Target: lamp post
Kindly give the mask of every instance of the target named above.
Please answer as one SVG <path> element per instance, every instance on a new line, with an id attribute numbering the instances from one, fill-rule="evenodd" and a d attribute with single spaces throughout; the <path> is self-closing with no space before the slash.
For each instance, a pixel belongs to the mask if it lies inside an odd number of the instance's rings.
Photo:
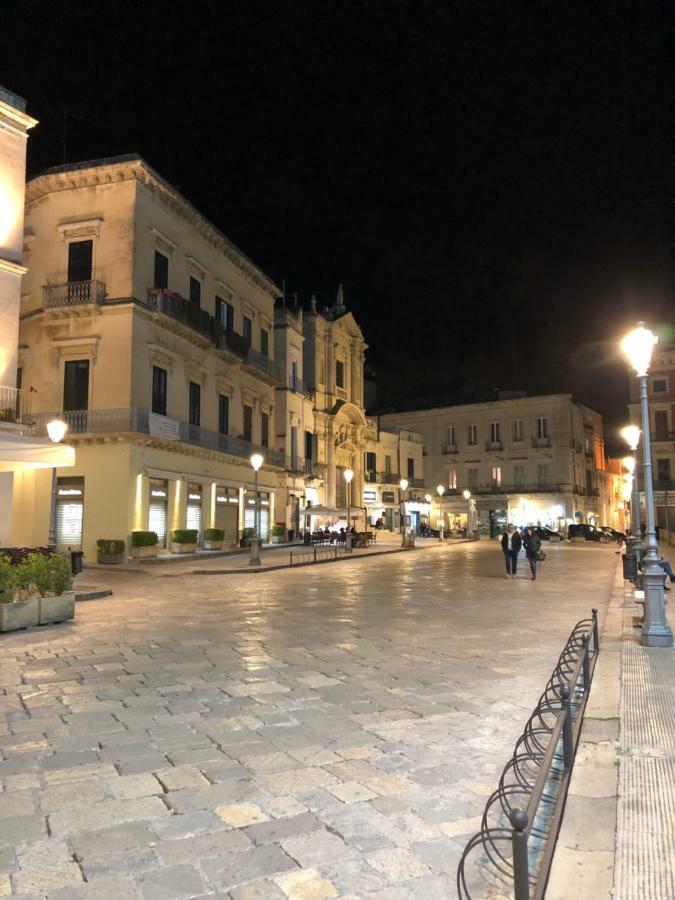
<path id="1" fill-rule="evenodd" d="M 56 467 L 52 467 L 52 474 L 51 496 L 50 507 L 50 517 L 48 539 L 48 546 L 56 546 L 56 520 L 57 498 L 57 472 Z M 47 424 L 47 432 L 51 441 L 55 443 L 59 443 L 63 440 L 68 428 L 67 424 L 62 420 L 58 419 L 52 421 Z"/>
<path id="2" fill-rule="evenodd" d="M 463 492 L 463 496 L 467 501 L 467 538 L 473 534 L 472 509 L 472 505 L 471 494 L 470 490 L 466 489 Z"/>
<path id="3" fill-rule="evenodd" d="M 405 527 L 405 491 L 407 490 L 409 482 L 406 478 L 402 478 L 399 483 L 401 494 L 401 513 L 400 517 L 401 519 L 400 528 L 402 540 L 402 546 L 405 546 L 405 536 L 406 532 Z"/>
<path id="4" fill-rule="evenodd" d="M 649 369 L 653 347 L 658 338 L 642 322 L 621 341 L 621 347 L 638 378 L 640 391 L 643 443 L 643 465 L 646 515 L 646 552 L 643 559 L 643 577 L 645 598 L 644 621 L 641 637 L 641 644 L 652 647 L 673 647 L 673 636 L 665 615 L 663 571 L 659 566 L 656 540 L 651 456 L 647 374 Z"/>
<path id="5" fill-rule="evenodd" d="M 260 537 L 259 518 L 258 477 L 258 473 L 264 462 L 264 458 L 261 454 L 255 453 L 250 458 L 250 462 L 254 470 L 254 534 L 251 543 L 251 553 L 249 561 L 249 566 L 259 566 L 261 563 L 259 552 Z"/>
<path id="6" fill-rule="evenodd" d="M 439 516 L 440 520 L 439 529 L 439 541 L 443 542 L 444 536 L 444 522 L 442 506 L 442 501 L 443 495 L 445 490 L 443 485 L 439 484 L 436 488 L 439 499 Z"/>
<path id="7" fill-rule="evenodd" d="M 353 469 L 346 469 L 343 474 L 347 485 L 347 529 L 345 543 L 345 552 L 352 552 L 352 537 L 350 527 L 351 485 L 354 474 Z"/>

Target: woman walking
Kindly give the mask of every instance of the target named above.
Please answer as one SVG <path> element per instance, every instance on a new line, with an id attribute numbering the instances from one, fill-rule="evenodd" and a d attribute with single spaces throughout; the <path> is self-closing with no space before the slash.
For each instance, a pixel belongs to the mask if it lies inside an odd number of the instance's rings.
<path id="1" fill-rule="evenodd" d="M 506 532 L 502 536 L 501 544 L 505 559 L 506 577 L 508 579 L 516 576 L 518 554 L 522 545 L 521 537 L 512 524 L 508 524 Z"/>
<path id="2" fill-rule="evenodd" d="M 536 580 L 537 566 L 538 559 L 541 546 L 541 542 L 530 526 L 525 530 L 524 541 L 523 541 L 527 558 L 530 566 L 532 580 Z"/>

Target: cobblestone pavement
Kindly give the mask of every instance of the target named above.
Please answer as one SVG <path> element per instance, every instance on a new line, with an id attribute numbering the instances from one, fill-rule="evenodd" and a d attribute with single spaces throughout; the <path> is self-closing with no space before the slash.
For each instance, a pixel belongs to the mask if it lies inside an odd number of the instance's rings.
<path id="1" fill-rule="evenodd" d="M 0 644 L 2 683 L 0 741 L 0 894 L 27 897 L 166 900 L 212 896 L 235 898 L 434 898 L 455 897 L 454 876 L 458 857 L 573 624 L 595 605 L 604 613 L 617 560 L 609 546 L 552 546 L 536 583 L 522 570 L 516 582 L 504 579 L 501 553 L 495 544 L 477 543 L 245 577 L 119 575 L 112 598 L 78 604 L 75 623 L 4 636 Z"/>

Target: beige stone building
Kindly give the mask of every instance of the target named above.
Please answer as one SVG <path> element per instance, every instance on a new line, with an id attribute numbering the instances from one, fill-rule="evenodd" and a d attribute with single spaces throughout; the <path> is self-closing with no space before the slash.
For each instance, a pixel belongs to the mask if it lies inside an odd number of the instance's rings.
<path id="1" fill-rule="evenodd" d="M 275 495 L 284 471 L 284 459 L 275 448 L 274 407 L 277 376 L 272 332 L 277 288 L 267 276 L 138 156 L 54 168 L 29 182 L 26 195 L 25 259 L 28 270 L 22 285 L 19 369 L 22 385 L 32 401 L 23 414 L 39 434 L 50 417 L 62 416 L 70 427 L 66 440 L 77 447 L 77 466 L 59 474 L 57 542 L 62 546 L 81 546 L 92 560 L 97 538 L 127 538 L 132 530 L 156 530 L 165 545 L 173 528 L 222 526 L 228 544 L 235 545 L 241 528 L 251 526 L 257 508 L 264 539 L 274 518 Z M 43 542 L 47 529 L 47 486 L 38 472 L 18 498 L 13 542 L 30 545 Z M 250 455 L 257 450 L 265 456 L 258 497 L 254 497 Z"/>
<path id="2" fill-rule="evenodd" d="M 508 395 L 496 401 L 384 415 L 381 422 L 387 427 L 409 427 L 422 435 L 425 449 L 425 475 L 428 491 L 433 497 L 432 525 L 443 523 L 446 529 L 466 526 L 470 503 L 462 496 L 465 490 L 470 491 L 478 530 L 488 534 L 491 520 L 497 528 L 509 520 L 519 525 L 537 523 L 559 529 L 576 522 L 615 525 L 619 513 L 605 471 L 603 426 L 600 414 L 575 402 L 570 395 L 554 394 L 534 397 Z M 435 490 L 441 484 L 445 491 L 440 507 Z"/>
<path id="3" fill-rule="evenodd" d="M 309 525 L 308 508 L 322 505 L 341 513 L 347 502 L 346 468 L 354 471 L 350 500 L 362 524 L 382 518 L 397 531 L 401 472 L 409 477 L 407 514 L 413 527 L 429 512 L 423 496 L 422 445 L 419 435 L 384 434 L 365 416 L 363 386 L 364 338 L 352 314 L 345 309 L 342 288 L 331 306 L 306 310 L 285 305 L 275 284 L 139 156 L 129 156 L 57 167 L 33 179 L 27 186 L 24 249 L 28 272 L 23 278 L 18 372 L 29 402 L 23 416 L 36 435 L 43 434 L 48 421 L 59 416 L 68 424 L 67 442 L 78 449 L 75 469 L 57 472 L 57 544 L 82 549 L 91 561 L 98 537 L 128 540 L 133 530 L 154 530 L 168 547 L 173 529 L 222 527 L 231 547 L 259 513 L 263 541 L 275 523 L 297 532 Z M 14 499 L 13 544 L 43 544 L 48 527 L 48 474 L 38 473 L 25 479 Z M 256 451 L 265 456 L 256 497 L 250 457 Z"/>

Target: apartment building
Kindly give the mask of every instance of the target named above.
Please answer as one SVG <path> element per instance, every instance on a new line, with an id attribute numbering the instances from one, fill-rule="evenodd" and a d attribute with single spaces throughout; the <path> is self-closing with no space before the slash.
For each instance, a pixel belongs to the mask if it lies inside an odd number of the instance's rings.
<path id="1" fill-rule="evenodd" d="M 274 306 L 279 290 L 274 283 L 139 156 L 133 155 L 53 168 L 27 183 L 24 252 L 28 272 L 23 278 L 18 368 L 23 394 L 31 399 L 23 417 L 38 435 L 52 417 L 60 416 L 68 423 L 67 441 L 78 449 L 75 468 L 58 472 L 57 542 L 62 546 L 81 547 L 92 560 L 97 538 L 127 538 L 132 530 L 155 529 L 165 545 L 173 528 L 224 527 L 228 545 L 237 543 L 239 529 L 252 525 L 258 509 L 263 539 L 274 519 L 275 494 L 284 472 L 284 459 L 275 446 L 275 395 L 278 378 L 273 339 Z M 43 543 L 48 528 L 47 475 L 36 474 L 15 499 L 16 525 L 12 541 L 27 545 Z M 265 457 L 255 497 L 250 455 L 258 451 Z"/>
<path id="2" fill-rule="evenodd" d="M 658 526 L 669 534 L 675 531 L 675 344 L 660 344 L 655 345 L 648 378 L 648 387 L 654 495 Z M 630 421 L 642 428 L 638 379 L 630 377 L 630 403 L 629 407 Z M 640 465 L 639 474 L 641 521 L 645 521 L 642 470 Z"/>
<path id="3" fill-rule="evenodd" d="M 560 529 L 573 522 L 613 523 L 616 519 L 612 501 L 606 488 L 603 428 L 601 415 L 575 402 L 570 395 L 560 394 L 530 397 L 515 392 L 490 402 L 389 414 L 381 416 L 382 426 L 410 428 L 422 435 L 425 451 L 425 477 L 427 488 L 434 499 L 435 515 L 447 530 L 466 526 L 470 508 L 462 492 L 470 492 L 478 529 L 485 533 L 503 526 L 507 520 L 519 524 L 538 523 Z M 439 507 L 435 489 L 440 485 L 445 490 Z"/>

